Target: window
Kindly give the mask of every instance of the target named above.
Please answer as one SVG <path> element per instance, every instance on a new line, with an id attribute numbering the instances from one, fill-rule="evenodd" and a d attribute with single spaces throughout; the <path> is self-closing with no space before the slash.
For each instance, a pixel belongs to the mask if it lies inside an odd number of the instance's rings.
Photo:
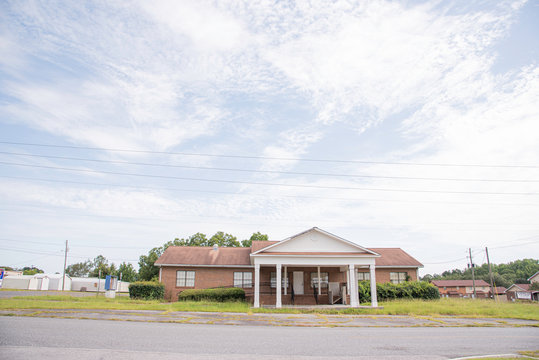
<path id="1" fill-rule="evenodd" d="M 276 272 L 271 272 L 270 274 L 270 278 L 271 288 L 276 288 Z M 288 279 L 286 278 L 285 280 L 285 274 L 283 273 L 281 274 L 282 278 L 281 279 L 282 283 L 282 287 L 288 287 L 287 281 Z"/>
<path id="2" fill-rule="evenodd" d="M 181 287 L 194 287 L 195 285 L 195 271 L 187 271 L 179 270 L 181 271 L 177 271 L 177 273 L 176 286 Z"/>
<path id="3" fill-rule="evenodd" d="M 396 284 L 402 283 L 406 281 L 407 275 L 407 273 L 405 272 L 390 272 L 390 282 Z"/>
<path id="4" fill-rule="evenodd" d="M 357 280 L 360 281 L 370 281 L 370 273 L 366 272 L 358 272 L 357 275 Z"/>
<path id="5" fill-rule="evenodd" d="M 252 272 L 234 272 L 234 287 L 252 288 Z"/>
<path id="6" fill-rule="evenodd" d="M 328 286 L 329 273 L 327 272 L 322 272 L 321 271 L 320 276 L 321 281 L 320 281 L 322 289 L 323 288 L 327 288 Z M 318 288 L 318 272 L 312 272 L 311 275 L 311 287 L 314 288 Z"/>

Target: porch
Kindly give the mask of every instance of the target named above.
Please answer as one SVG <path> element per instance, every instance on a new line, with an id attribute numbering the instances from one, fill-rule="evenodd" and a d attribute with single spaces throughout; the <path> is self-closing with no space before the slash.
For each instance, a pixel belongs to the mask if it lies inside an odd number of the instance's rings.
<path id="1" fill-rule="evenodd" d="M 251 262 L 254 267 L 254 299 L 253 304 L 255 308 L 265 305 L 273 305 L 277 308 L 281 308 L 283 304 L 288 305 L 313 305 L 322 304 L 333 305 L 338 303 L 355 307 L 359 307 L 358 290 L 358 281 L 356 273 L 359 269 L 369 272 L 371 284 L 371 303 L 373 307 L 377 307 L 375 268 L 375 261 L 380 255 L 375 252 L 315 227 L 272 245 L 264 247 L 250 254 Z"/>
<path id="2" fill-rule="evenodd" d="M 314 307 L 318 308 L 325 307 L 360 307 L 359 302 L 357 284 L 359 272 L 361 278 L 372 278 L 371 285 L 372 299 L 370 307 L 377 307 L 375 269 L 374 264 L 355 264 L 327 266 L 303 266 L 278 264 L 274 265 L 265 264 L 263 265 L 255 264 L 254 288 L 252 294 L 254 307 Z M 281 284 L 280 288 L 276 284 Z"/>

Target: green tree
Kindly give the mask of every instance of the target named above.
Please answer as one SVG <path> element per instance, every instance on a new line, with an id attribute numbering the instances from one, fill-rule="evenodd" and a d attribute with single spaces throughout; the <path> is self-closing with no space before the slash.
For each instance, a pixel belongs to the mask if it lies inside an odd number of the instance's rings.
<path id="1" fill-rule="evenodd" d="M 118 277 L 122 276 L 122 281 L 129 282 L 133 282 L 138 280 L 138 274 L 131 263 L 129 263 L 123 262 L 123 263 L 119 265 L 116 274 Z"/>
<path id="2" fill-rule="evenodd" d="M 268 235 L 266 234 L 262 234 L 259 232 L 255 232 L 257 233 L 253 233 L 250 238 L 246 240 L 242 240 L 241 245 L 243 247 L 251 247 L 253 241 L 268 241 Z"/>
<path id="3" fill-rule="evenodd" d="M 93 269 L 93 265 L 91 261 L 89 260 L 84 261 L 86 262 L 81 262 L 69 265 L 66 269 L 66 274 L 72 277 L 87 277 L 92 270 Z"/>
<path id="4" fill-rule="evenodd" d="M 159 273 L 159 270 L 154 264 L 164 251 L 167 248 L 161 247 L 156 247 L 151 249 L 147 255 L 141 255 L 139 258 L 139 280 L 144 281 L 150 281 L 157 278 Z"/>
<path id="5" fill-rule="evenodd" d="M 221 231 L 216 232 L 213 236 L 209 239 L 207 247 L 208 246 L 218 245 L 220 247 L 238 247 L 241 245 L 240 244 L 235 236 L 225 233 Z"/>
<path id="6" fill-rule="evenodd" d="M 539 263 L 537 259 L 523 259 L 504 264 L 491 264 L 494 283 L 495 286 L 502 286 L 506 288 L 515 283 L 527 283 L 527 279 L 539 270 Z M 432 275 L 428 274 L 423 277 L 423 280 L 429 276 L 435 280 L 445 279 L 450 280 L 472 280 L 471 268 L 464 269 L 464 270 L 456 269 L 445 271 L 440 275 L 436 274 Z M 490 283 L 490 278 L 487 263 L 474 268 L 475 275 L 476 279 L 481 279 L 489 283 Z"/>
<path id="7" fill-rule="evenodd" d="M 22 267 L 23 275 L 34 275 L 38 273 L 44 273 L 44 271 L 36 267 L 33 266 L 29 267 Z"/>
<path id="8" fill-rule="evenodd" d="M 102 255 L 98 255 L 93 261 L 92 264 L 92 269 L 89 274 L 89 277 L 98 277 L 100 272 L 101 272 L 101 278 L 105 277 L 107 275 L 115 275 L 116 273 L 116 268 L 114 264 L 114 263 L 109 264 L 107 259 Z"/>

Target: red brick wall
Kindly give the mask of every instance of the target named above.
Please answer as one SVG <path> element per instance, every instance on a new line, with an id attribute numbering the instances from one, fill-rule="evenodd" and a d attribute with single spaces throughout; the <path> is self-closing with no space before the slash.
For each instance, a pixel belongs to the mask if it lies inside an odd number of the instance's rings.
<path id="1" fill-rule="evenodd" d="M 253 282 L 254 280 L 254 270 L 247 268 L 228 268 L 198 267 L 194 268 L 186 267 L 162 267 L 161 281 L 165 286 L 165 297 L 167 300 L 176 301 L 179 293 L 186 289 L 201 289 L 224 286 L 233 286 L 233 276 L 234 272 L 251 272 L 253 275 Z M 195 271 L 195 287 L 176 287 L 176 274 L 177 270 Z M 253 290 L 246 288 L 246 295 L 250 296 Z"/>
<path id="2" fill-rule="evenodd" d="M 410 276 L 410 280 L 412 281 L 416 281 L 418 280 L 417 273 L 417 269 L 415 268 L 376 268 L 376 273 L 375 271 L 376 278 L 376 282 L 379 283 L 383 283 L 390 282 L 390 273 L 393 272 L 405 272 Z"/>
<path id="3" fill-rule="evenodd" d="M 200 289 L 224 286 L 233 286 L 233 273 L 237 271 L 244 272 L 252 272 L 254 282 L 254 269 L 244 268 L 189 267 L 168 267 L 162 267 L 161 281 L 165 286 L 165 299 L 172 301 L 176 301 L 179 293 L 186 289 Z M 295 303 L 302 302 L 309 303 L 314 300 L 314 290 L 311 286 L 311 273 L 317 273 L 317 267 L 287 267 L 288 279 L 288 295 L 286 298 L 283 291 L 282 303 L 286 304 L 290 303 L 290 294 L 293 281 L 293 271 L 303 271 L 304 279 L 304 286 L 305 300 L 300 300 L 301 296 L 296 296 Z M 271 272 L 276 272 L 275 267 L 261 267 L 260 274 L 260 284 L 261 304 L 274 305 L 276 289 L 270 287 L 270 279 Z M 376 279 L 377 283 L 389 282 L 390 276 L 390 272 L 407 272 L 413 282 L 417 280 L 417 269 L 413 268 L 407 269 L 396 268 L 392 269 L 388 268 L 376 268 Z M 195 287 L 176 287 L 176 270 L 195 271 Z M 340 272 L 339 267 L 321 267 L 321 272 L 329 272 L 329 282 L 346 283 L 346 272 Z M 254 287 L 245 289 L 248 300 L 252 301 Z M 284 278 L 284 268 L 281 276 Z M 326 292 L 324 288 L 322 292 Z M 320 304 L 322 300 L 320 297 Z"/>

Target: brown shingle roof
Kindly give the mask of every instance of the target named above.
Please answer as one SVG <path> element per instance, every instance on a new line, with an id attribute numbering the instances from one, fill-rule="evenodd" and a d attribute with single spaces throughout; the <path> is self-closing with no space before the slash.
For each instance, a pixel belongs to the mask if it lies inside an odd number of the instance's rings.
<path id="1" fill-rule="evenodd" d="M 251 246 L 252 250 L 253 253 L 266 247 L 274 244 L 280 242 L 278 241 L 253 241 Z"/>
<path id="2" fill-rule="evenodd" d="M 373 251 L 381 255 L 381 257 L 376 258 L 375 262 L 376 266 L 401 266 L 420 267 L 424 266 L 418 261 L 403 250 L 399 248 L 369 248 L 369 250 Z"/>
<path id="3" fill-rule="evenodd" d="M 192 265 L 224 265 L 228 266 L 239 265 L 251 265 L 249 253 L 255 252 L 263 248 L 277 243 L 279 241 L 253 241 L 251 248 L 245 248 L 241 247 L 233 248 L 222 247 L 215 250 L 211 247 L 170 246 L 166 250 L 155 263 L 155 265 L 173 265 L 177 264 Z M 402 266 L 417 267 L 423 265 L 399 248 L 374 248 L 369 250 L 374 251 L 382 256 L 376 259 L 376 266 Z M 323 253 L 296 253 L 301 254 L 320 255 Z M 343 256 L 356 253 L 335 253 Z M 274 253 L 278 255 L 283 253 Z"/>
<path id="4" fill-rule="evenodd" d="M 442 287 L 465 286 L 469 286 L 467 287 L 473 286 L 473 280 L 433 280 L 432 283 L 433 284 L 438 287 Z M 482 280 L 475 280 L 475 286 L 480 287 L 486 286 L 490 286 L 489 284 Z"/>
<path id="5" fill-rule="evenodd" d="M 250 260 L 250 256 L 251 249 L 240 247 L 235 248 L 231 247 L 221 247 L 215 250 L 211 247 L 169 246 L 154 265 L 173 264 L 200 265 L 251 265 Z"/>
<path id="6" fill-rule="evenodd" d="M 508 289 L 508 290 L 512 288 L 514 286 L 516 286 L 526 291 L 529 291 L 529 288 L 531 284 L 515 284 L 511 285 Z M 513 289 L 510 291 L 518 291 L 518 289 Z"/>

